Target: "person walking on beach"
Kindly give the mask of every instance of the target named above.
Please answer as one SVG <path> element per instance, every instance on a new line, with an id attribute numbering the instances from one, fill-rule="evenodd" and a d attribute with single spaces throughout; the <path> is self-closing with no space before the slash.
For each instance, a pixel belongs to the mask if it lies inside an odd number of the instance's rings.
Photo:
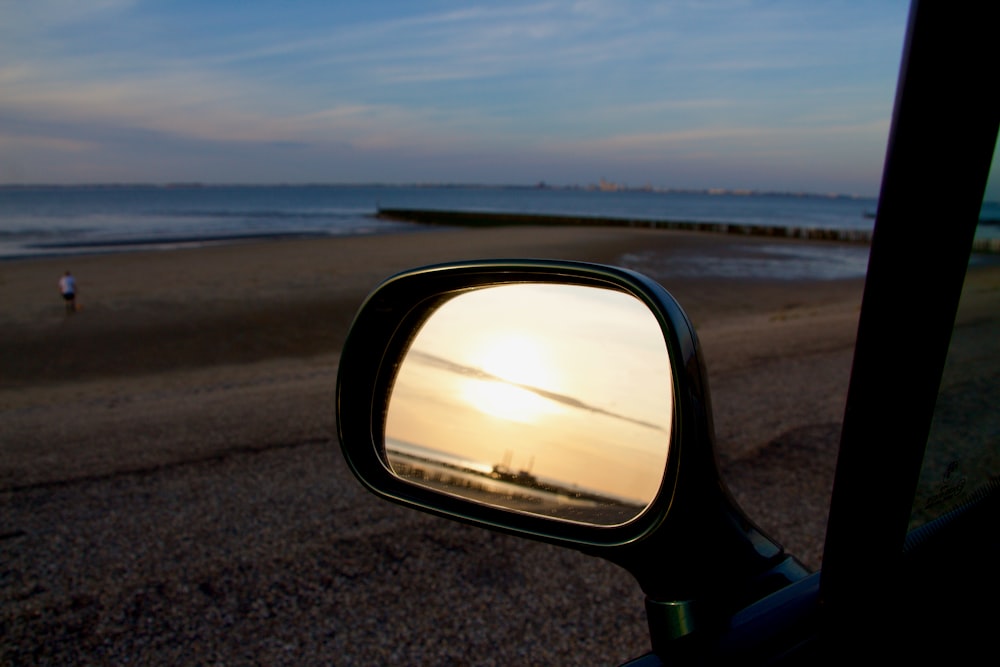
<path id="1" fill-rule="evenodd" d="M 76 311 L 76 281 L 68 269 L 59 281 L 59 288 L 65 303 L 67 313 L 72 313 Z"/>

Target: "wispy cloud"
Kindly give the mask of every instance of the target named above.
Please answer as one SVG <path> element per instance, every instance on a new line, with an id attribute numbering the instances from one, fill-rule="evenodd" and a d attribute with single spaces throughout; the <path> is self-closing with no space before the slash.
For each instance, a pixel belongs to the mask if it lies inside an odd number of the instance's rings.
<path id="1" fill-rule="evenodd" d="M 118 0 L 94 2 L 0 0 L 0 117 L 32 120 L 31 129 L 4 131 L 22 154 L 59 151 L 120 156 L 123 163 L 140 163 L 140 155 L 125 159 L 129 143 L 112 138 L 143 136 L 143 151 L 156 141 L 186 146 L 209 145 L 219 164 L 239 163 L 239 153 L 226 163 L 223 146 L 311 146 L 314 156 L 328 150 L 333 162 L 349 147 L 357 164 L 384 164 L 385 174 L 400 174 L 403 157 L 425 154 L 444 169 L 453 155 L 454 179 L 490 180 L 490 165 L 544 165 L 548 181 L 567 180 L 581 169 L 635 159 L 636 170 L 649 169 L 657 151 L 665 155 L 723 155 L 771 144 L 775 155 L 814 149 L 836 134 L 847 146 L 869 141 L 887 126 L 906 8 L 858 3 L 824 7 L 733 0 L 659 4 L 600 1 L 483 4 L 451 3 L 328 4 L 308 9 L 248 1 L 236 9 L 213 5 L 164 5 Z M 478 174 L 468 174 L 469 156 L 475 154 Z M 858 159 L 867 164 L 871 156 L 859 148 Z"/>

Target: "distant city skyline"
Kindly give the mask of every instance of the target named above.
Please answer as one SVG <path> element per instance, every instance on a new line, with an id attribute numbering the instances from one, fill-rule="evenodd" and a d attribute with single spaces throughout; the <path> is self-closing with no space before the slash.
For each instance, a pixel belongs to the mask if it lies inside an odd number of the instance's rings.
<path id="1" fill-rule="evenodd" d="M 876 199 L 872 196 L 833 192 L 791 191 L 716 188 L 678 188 L 653 186 L 649 183 L 638 185 L 611 182 L 599 178 L 596 182 L 556 184 L 541 181 L 537 183 L 407 182 L 386 183 L 378 182 L 318 182 L 276 183 L 202 182 L 198 181 L 178 182 L 156 182 L 124 181 L 65 183 L 32 182 L 0 183 L 0 190 L 61 189 L 164 189 L 291 188 L 362 188 L 366 187 L 393 189 L 399 188 L 454 189 L 522 189 L 579 190 L 599 192 L 653 192 L 665 194 L 692 194 L 730 196 L 768 196 L 821 198 Z"/>
<path id="2" fill-rule="evenodd" d="M 292 3 L 105 0 L 88 3 L 0 1 L 0 184 L 39 183 L 410 183 L 573 186 L 607 182 L 635 188 L 756 191 L 877 196 L 909 4 L 900 1 L 819 3 L 724 1 L 699 3 L 566 2 L 482 4 L 463 2 Z M 987 197 L 1000 199 L 1000 188 L 994 176 Z"/>

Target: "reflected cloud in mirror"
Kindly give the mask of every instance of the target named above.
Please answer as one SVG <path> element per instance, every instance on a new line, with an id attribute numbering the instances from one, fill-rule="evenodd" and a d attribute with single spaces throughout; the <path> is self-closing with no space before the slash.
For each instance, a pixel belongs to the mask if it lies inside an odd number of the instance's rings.
<path id="1" fill-rule="evenodd" d="M 400 366 L 389 401 L 385 437 L 387 457 L 394 474 L 415 484 L 492 506 L 591 525 L 614 526 L 633 520 L 651 503 L 660 487 L 670 441 L 672 398 L 670 363 L 660 324 L 646 306 L 631 294 L 603 288 L 550 284 L 508 284 L 461 293 L 435 310 L 418 332 Z"/>

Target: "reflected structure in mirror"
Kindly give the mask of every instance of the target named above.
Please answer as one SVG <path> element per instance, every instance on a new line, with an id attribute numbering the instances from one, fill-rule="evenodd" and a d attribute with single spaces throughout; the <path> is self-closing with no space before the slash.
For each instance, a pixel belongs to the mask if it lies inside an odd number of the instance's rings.
<path id="1" fill-rule="evenodd" d="M 638 516 L 654 499 L 662 481 L 669 446 L 673 407 L 670 361 L 658 320 L 640 300 L 623 291 L 575 285 L 531 283 L 492 286 L 458 294 L 434 311 L 419 330 L 402 361 L 389 398 L 384 439 L 389 466 L 398 477 L 432 489 L 501 508 L 598 526 L 622 525 Z"/>

